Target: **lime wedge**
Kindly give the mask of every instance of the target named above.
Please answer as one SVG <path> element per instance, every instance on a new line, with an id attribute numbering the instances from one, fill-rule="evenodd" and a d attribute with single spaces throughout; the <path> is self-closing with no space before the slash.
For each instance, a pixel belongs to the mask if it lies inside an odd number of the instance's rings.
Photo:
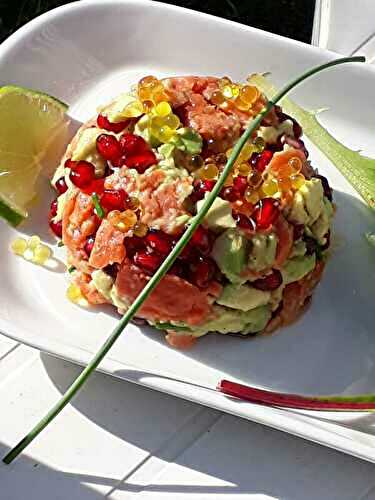
<path id="1" fill-rule="evenodd" d="M 0 216 L 13 226 L 17 225 L 27 217 L 27 207 L 35 196 L 36 183 L 47 158 L 51 159 L 50 150 L 60 145 L 66 140 L 69 121 L 66 116 L 67 105 L 48 95 L 25 88 L 14 86 L 5 86 L 0 88 Z"/>

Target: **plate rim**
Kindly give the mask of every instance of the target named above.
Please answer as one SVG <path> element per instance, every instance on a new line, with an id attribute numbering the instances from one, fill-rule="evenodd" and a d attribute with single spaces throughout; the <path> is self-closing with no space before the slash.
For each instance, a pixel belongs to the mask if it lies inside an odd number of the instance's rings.
<path id="1" fill-rule="evenodd" d="M 250 403 L 246 403 L 246 407 L 216 391 L 212 388 L 204 387 L 200 388 L 194 387 L 189 382 L 176 380 L 176 384 L 166 387 L 160 374 L 154 373 L 148 373 L 154 381 L 143 381 L 133 376 L 126 377 L 123 373 L 116 372 L 116 368 L 120 366 L 123 371 L 146 373 L 139 369 L 113 359 L 109 354 L 101 364 L 98 371 L 197 403 L 283 431 L 371 462 L 375 462 L 375 449 L 352 437 L 354 432 L 366 437 L 366 432 L 340 426 L 340 435 L 333 430 L 338 427 L 335 422 L 320 422 L 320 429 L 312 424 L 314 420 L 311 415 L 297 413 L 290 410 L 280 410 Z M 180 12 L 199 17 L 203 17 L 215 23 L 225 24 L 277 40 L 282 40 L 294 46 L 298 45 L 311 52 L 318 52 L 327 59 L 337 57 L 335 53 L 299 41 L 286 38 L 269 32 L 211 15 L 176 6 L 148 0 L 82 0 L 58 7 L 37 17 L 16 31 L 0 45 L 0 61 L 13 46 L 30 32 L 37 29 L 47 21 L 59 16 L 67 11 L 81 10 L 93 5 L 121 4 L 143 8 L 163 9 Z M 13 327 L 9 321 L 0 317 L 0 334 L 49 354 L 84 366 L 94 353 L 81 347 L 71 346 L 60 341 L 53 341 L 47 338 L 43 345 L 38 339 L 37 333 L 30 332 L 31 341 L 25 341 L 21 333 L 21 328 Z M 77 360 L 77 353 L 81 355 Z"/>

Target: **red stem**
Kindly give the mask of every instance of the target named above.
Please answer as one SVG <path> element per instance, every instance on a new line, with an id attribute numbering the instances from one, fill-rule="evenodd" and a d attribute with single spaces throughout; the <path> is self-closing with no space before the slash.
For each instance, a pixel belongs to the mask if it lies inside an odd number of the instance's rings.
<path id="1" fill-rule="evenodd" d="M 339 396 L 336 401 L 330 397 L 306 397 L 294 394 L 280 393 L 254 388 L 226 380 L 221 380 L 217 387 L 218 391 L 230 396 L 233 396 L 240 399 L 267 406 L 273 406 L 283 408 L 301 409 L 323 411 L 366 411 L 375 409 L 375 402 L 355 401 L 351 401 L 339 400 Z"/>

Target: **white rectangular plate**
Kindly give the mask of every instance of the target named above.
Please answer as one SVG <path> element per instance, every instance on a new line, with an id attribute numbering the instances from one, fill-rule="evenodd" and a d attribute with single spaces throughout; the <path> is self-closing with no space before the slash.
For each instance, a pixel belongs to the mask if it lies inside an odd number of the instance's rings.
<path id="1" fill-rule="evenodd" d="M 193 350 L 181 352 L 169 348 L 160 332 L 129 326 L 99 368 L 113 375 L 263 423 L 375 462 L 375 416 L 343 414 L 338 415 L 282 411 L 233 400 L 214 391 L 217 381 L 225 378 L 280 391 L 310 394 L 375 392 L 375 350 L 373 302 L 375 294 L 374 252 L 364 240 L 364 231 L 374 229 L 374 218 L 348 184 L 319 152 L 309 144 L 312 162 L 327 176 L 334 187 L 338 210 L 335 223 L 334 254 L 308 313 L 297 324 L 272 336 L 249 340 L 213 335 L 199 341 Z M 82 121 L 94 114 L 97 106 L 107 101 L 146 74 L 166 75 L 177 74 L 228 75 L 234 79 L 244 79 L 248 73 L 270 71 L 274 82 L 281 84 L 310 67 L 333 58 L 333 54 L 287 39 L 212 17 L 170 6 L 142 1 L 93 0 L 71 4 L 41 17 L 20 30 L 0 47 L 0 84 L 13 83 L 42 90 L 70 104 L 71 116 Z M 108 309 L 83 310 L 66 301 L 67 278 L 62 265 L 53 272 L 33 265 L 11 254 L 8 249 L 10 240 L 18 233 L 1 222 L 0 328 L 6 335 L 56 355 L 85 365 L 106 338 L 117 320 L 116 314 Z M 323 122 L 341 141 L 375 155 L 373 136 L 375 128 L 375 71 L 371 68 L 359 64 L 338 68 L 320 75 L 302 86 L 293 96 L 297 101 L 310 108 L 330 108 L 322 116 Z M 47 207 L 52 196 L 50 192 L 33 211 L 31 219 L 20 231 L 29 234 L 37 233 L 53 244 L 47 229 Z M 63 252 L 55 254 L 63 259 Z"/>

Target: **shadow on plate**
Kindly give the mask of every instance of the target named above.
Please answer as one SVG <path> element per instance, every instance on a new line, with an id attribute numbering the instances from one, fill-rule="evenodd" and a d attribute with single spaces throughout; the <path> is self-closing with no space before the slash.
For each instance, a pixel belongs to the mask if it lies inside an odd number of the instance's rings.
<path id="1" fill-rule="evenodd" d="M 316 500 L 316 477 L 319 476 L 320 487 L 327 492 L 332 484 L 332 474 L 341 486 L 355 477 L 367 477 L 373 466 L 332 450 L 324 450 L 319 446 L 266 427 L 229 416 L 220 417 L 217 412 L 202 408 L 161 393 L 119 380 L 107 375 L 97 373 L 70 404 L 92 422 L 136 448 L 147 451 L 146 457 L 132 468 L 121 481 L 105 476 L 62 472 L 60 478 L 63 482 L 105 486 L 110 490 L 105 498 L 115 496 L 115 492 L 159 494 L 158 499 L 169 493 L 195 495 L 199 498 L 204 495 L 243 494 L 256 494 L 291 500 L 301 500 L 300 482 L 290 481 L 290 477 L 300 471 L 304 478 L 304 500 Z M 42 353 L 41 357 L 48 376 L 62 394 L 80 371 L 79 367 Z M 175 477 L 168 474 L 181 468 L 186 471 L 186 480 L 178 473 Z M 206 412 L 212 412 L 212 417 L 203 419 L 204 424 L 198 419 Z M 210 484 L 200 478 L 200 474 L 210 477 Z M 272 458 L 281 456 L 279 451 L 283 449 L 283 460 Z M 305 474 L 307 460 L 309 464 L 309 475 Z M 86 443 L 96 452 L 94 443 Z M 134 379 L 135 372 L 126 374 Z M 82 498 L 92 498 L 85 493 Z M 354 498 L 348 494 L 347 499 Z M 162 444 L 157 446 L 158 439 Z M 170 419 L 175 422 L 171 426 Z M 93 499 L 97 498 L 93 492 Z"/>
<path id="2" fill-rule="evenodd" d="M 333 250 L 321 283 L 313 296 L 312 306 L 297 323 L 270 336 L 242 339 L 214 334 L 200 339 L 193 349 L 181 352 L 181 356 L 187 356 L 202 364 L 211 366 L 223 372 L 228 378 L 233 377 L 251 384 L 279 391 L 313 394 L 358 393 L 375 392 L 375 340 L 373 302 L 375 295 L 375 253 L 364 237 L 365 232 L 374 229 L 375 220 L 373 212 L 357 199 L 342 192 L 335 192 L 335 201 L 338 207 L 334 225 Z M 165 343 L 164 335 L 144 327 L 142 332 L 155 342 Z"/>

